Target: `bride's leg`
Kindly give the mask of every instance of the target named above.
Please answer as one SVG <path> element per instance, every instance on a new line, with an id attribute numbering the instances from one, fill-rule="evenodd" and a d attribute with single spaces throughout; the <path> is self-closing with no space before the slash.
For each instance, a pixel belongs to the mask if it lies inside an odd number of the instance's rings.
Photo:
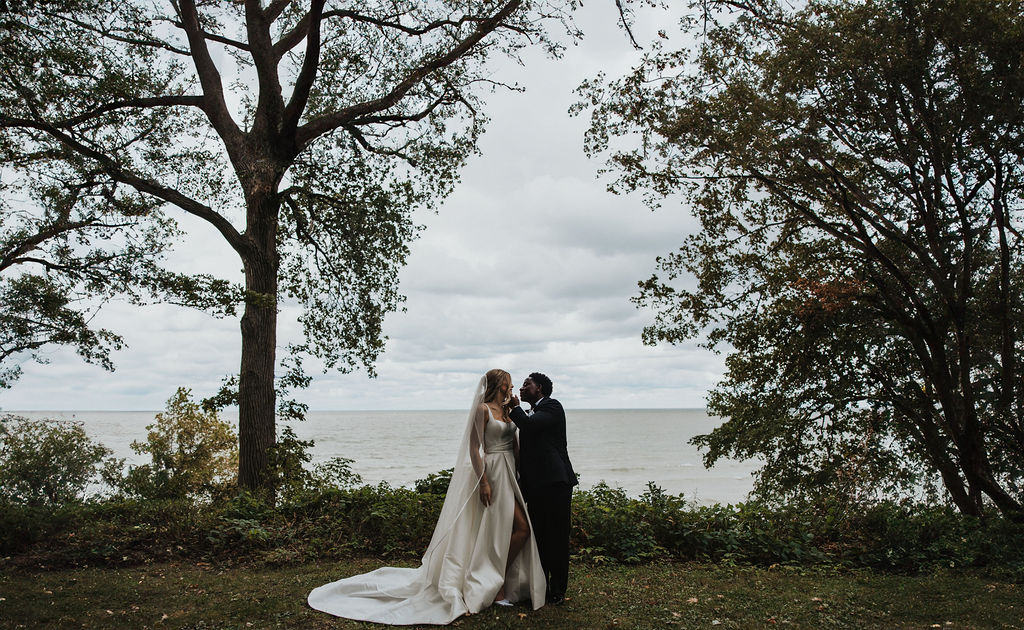
<path id="1" fill-rule="evenodd" d="M 529 525 L 525 511 L 517 500 L 514 509 L 513 524 L 505 572 L 507 573 L 508 569 L 523 548 L 530 535 Z M 507 598 L 503 584 L 495 599 L 497 601 Z"/>
<path id="2" fill-rule="evenodd" d="M 511 535 L 509 550 L 506 567 L 506 572 L 520 552 L 528 539 L 530 534 L 529 525 L 525 511 L 518 501 L 516 500 L 513 521 L 513 527 Z"/>

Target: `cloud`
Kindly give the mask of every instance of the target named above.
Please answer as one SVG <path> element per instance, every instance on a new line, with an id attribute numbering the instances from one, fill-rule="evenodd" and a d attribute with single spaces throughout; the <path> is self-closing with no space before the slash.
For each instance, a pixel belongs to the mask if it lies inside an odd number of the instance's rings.
<path id="1" fill-rule="evenodd" d="M 536 52 L 526 53 L 523 66 L 507 64 L 494 70 L 496 79 L 524 84 L 526 93 L 497 92 L 488 98 L 489 127 L 481 141 L 481 154 L 470 161 L 455 192 L 434 212 L 423 212 L 415 218 L 425 226 L 401 275 L 401 289 L 408 298 L 405 312 L 387 316 L 384 331 L 389 339 L 371 380 L 363 372 L 315 374 L 312 386 L 297 395 L 315 409 L 462 409 L 480 375 L 492 366 L 508 369 L 518 381 L 534 369 L 549 373 L 564 404 L 577 408 L 702 407 L 704 394 L 724 372 L 722 358 L 692 344 L 653 348 L 642 345 L 640 334 L 652 317 L 629 302 L 639 281 L 654 272 L 656 256 L 672 252 L 697 225 L 685 208 L 673 203 L 651 213 L 636 195 L 611 195 L 597 173 L 601 164 L 582 155 L 582 142 L 588 119 L 567 116 L 578 83 L 603 71 L 612 77 L 625 72 L 644 52 L 634 51 L 616 25 L 618 17 L 612 3 L 595 3 L 581 9 L 577 21 L 587 35 L 579 46 L 570 46 L 562 60 L 551 60 Z M 118 369 L 111 375 L 62 349 L 50 351 L 50 365 L 25 364 L 25 376 L 10 390 L 0 393 L 0 405 L 6 409 L 160 409 L 178 385 L 190 386 L 201 396 L 212 394 L 224 375 L 237 371 L 241 341 L 237 318 L 221 319 L 166 305 L 141 308 L 112 303 L 100 316 L 101 323 L 123 334 L 130 348 L 114 354 Z M 188 234 L 171 258 L 172 267 L 184 272 L 210 272 L 240 282 L 239 259 L 213 228 L 194 218 L 178 219 Z M 279 325 L 279 348 L 300 337 L 296 306 L 284 304 Z M 636 26 L 641 38 L 659 26 L 651 17 Z"/>

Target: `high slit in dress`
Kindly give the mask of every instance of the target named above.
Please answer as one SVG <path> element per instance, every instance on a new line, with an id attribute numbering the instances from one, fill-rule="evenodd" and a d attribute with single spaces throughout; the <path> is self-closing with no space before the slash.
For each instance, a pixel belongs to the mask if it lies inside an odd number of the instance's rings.
<path id="1" fill-rule="evenodd" d="M 492 503 L 485 507 L 474 491 L 459 507 L 454 523 L 443 532 L 437 530 L 419 568 L 385 567 L 318 587 L 309 594 L 308 603 L 312 608 L 340 617 L 396 625 L 429 624 L 447 624 L 467 613 L 476 613 L 490 605 L 504 582 L 507 600 L 528 602 L 534 610 L 544 605 L 546 583 L 531 525 L 528 540 L 506 573 L 506 567 L 516 502 L 521 505 L 528 521 L 526 504 L 517 482 L 514 455 L 516 428 L 513 423 L 496 420 L 489 411 L 483 434 L 485 472 L 492 490 Z"/>

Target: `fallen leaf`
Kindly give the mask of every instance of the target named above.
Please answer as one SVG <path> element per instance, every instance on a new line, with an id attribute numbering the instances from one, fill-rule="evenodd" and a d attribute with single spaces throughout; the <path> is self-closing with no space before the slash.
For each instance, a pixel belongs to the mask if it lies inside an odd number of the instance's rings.
<path id="1" fill-rule="evenodd" d="M 524 619 L 527 617 L 527 613 L 519 613 L 518 616 L 520 619 Z"/>
<path id="2" fill-rule="evenodd" d="M 699 598 L 695 597 L 692 597 L 687 600 L 687 603 L 692 604 L 694 604 L 699 602 Z"/>
<path id="3" fill-rule="evenodd" d="M 813 597 L 812 596 L 811 601 L 818 602 L 824 601 L 819 597 Z"/>
<path id="4" fill-rule="evenodd" d="M 682 616 L 681 613 L 677 612 L 671 612 L 672 616 L 676 618 L 680 618 Z"/>

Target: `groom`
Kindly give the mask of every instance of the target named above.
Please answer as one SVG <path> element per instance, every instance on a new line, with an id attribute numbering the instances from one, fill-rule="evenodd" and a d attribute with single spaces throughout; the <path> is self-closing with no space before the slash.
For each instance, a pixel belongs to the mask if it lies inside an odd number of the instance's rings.
<path id="1" fill-rule="evenodd" d="M 578 482 L 567 453 L 565 413 L 560 403 L 550 397 L 553 390 L 552 382 L 546 375 L 534 372 L 525 380 L 520 390 L 522 400 L 531 404 L 531 412 L 526 412 L 520 407 L 518 398 L 512 397 L 510 416 L 520 430 L 520 485 L 526 501 L 541 561 L 547 580 L 547 602 L 561 605 L 567 589 L 569 557 L 570 509 L 572 489 Z"/>

